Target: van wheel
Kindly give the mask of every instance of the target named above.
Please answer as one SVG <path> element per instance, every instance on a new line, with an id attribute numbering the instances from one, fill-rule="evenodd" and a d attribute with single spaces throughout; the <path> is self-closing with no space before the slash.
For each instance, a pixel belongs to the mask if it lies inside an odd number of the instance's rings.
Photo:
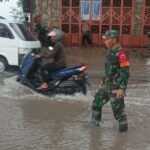
<path id="1" fill-rule="evenodd" d="M 3 72 L 7 70 L 8 66 L 7 62 L 4 58 L 0 58 L 0 72 Z"/>

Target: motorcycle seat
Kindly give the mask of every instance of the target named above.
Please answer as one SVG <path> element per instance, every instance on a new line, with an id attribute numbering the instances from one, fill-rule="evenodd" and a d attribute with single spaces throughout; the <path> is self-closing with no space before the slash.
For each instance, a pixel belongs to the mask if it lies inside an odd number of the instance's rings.
<path id="1" fill-rule="evenodd" d="M 65 71 L 75 68 L 78 68 L 82 66 L 81 64 L 76 65 L 72 64 L 74 65 L 68 65 L 67 67 L 63 68 L 51 73 L 52 74 L 54 74 L 58 72 Z"/>

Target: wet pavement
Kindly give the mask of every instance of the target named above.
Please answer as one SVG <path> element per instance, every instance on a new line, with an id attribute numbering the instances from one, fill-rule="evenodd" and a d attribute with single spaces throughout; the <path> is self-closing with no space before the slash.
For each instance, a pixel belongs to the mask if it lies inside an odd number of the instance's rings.
<path id="1" fill-rule="evenodd" d="M 85 96 L 80 93 L 75 94 L 74 96 L 56 95 L 52 97 L 48 97 L 34 92 L 28 88 L 16 82 L 16 75 L 11 73 L 0 74 L 0 146 L 0 150 L 150 150 L 150 132 L 149 128 L 150 120 L 150 97 L 150 58 L 144 58 L 140 55 L 139 51 L 137 52 L 131 50 L 127 51 L 130 57 L 131 68 L 130 66 L 131 75 L 127 92 L 127 95 L 125 99 L 126 105 L 126 111 L 128 116 L 129 128 L 128 132 L 124 133 L 120 133 L 118 130 L 118 122 L 114 119 L 109 102 L 104 106 L 102 120 L 100 127 L 94 129 L 90 128 L 89 124 L 91 113 L 91 109 L 90 109 L 94 95 L 98 87 L 98 83 L 104 72 L 104 59 L 105 51 L 101 48 L 94 48 L 90 47 L 81 49 L 77 47 L 72 48 L 67 48 L 68 63 L 71 64 L 85 63 L 89 65 L 89 70 L 87 71 L 89 75 L 89 80 L 92 86 L 93 87 L 88 88 L 88 94 Z"/>

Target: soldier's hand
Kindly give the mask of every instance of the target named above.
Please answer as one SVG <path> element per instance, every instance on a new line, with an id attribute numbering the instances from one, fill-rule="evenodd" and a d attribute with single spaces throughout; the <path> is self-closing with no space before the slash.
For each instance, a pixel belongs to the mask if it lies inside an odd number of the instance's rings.
<path id="1" fill-rule="evenodd" d="M 42 56 L 38 54 L 37 54 L 33 57 L 36 59 L 43 57 Z"/>
<path id="2" fill-rule="evenodd" d="M 100 80 L 99 84 L 99 88 L 100 88 L 104 85 L 104 81 L 102 80 Z"/>
<path id="3" fill-rule="evenodd" d="M 117 98 L 123 98 L 125 95 L 125 91 L 122 89 L 118 89 L 117 94 Z"/>

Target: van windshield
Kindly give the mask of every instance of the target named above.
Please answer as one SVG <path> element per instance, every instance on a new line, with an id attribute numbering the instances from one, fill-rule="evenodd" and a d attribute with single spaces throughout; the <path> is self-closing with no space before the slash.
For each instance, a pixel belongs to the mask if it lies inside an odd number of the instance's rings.
<path id="1" fill-rule="evenodd" d="M 10 23 L 10 25 L 21 39 L 25 41 L 36 41 L 36 40 L 33 36 L 29 30 L 24 24 L 16 23 Z"/>

